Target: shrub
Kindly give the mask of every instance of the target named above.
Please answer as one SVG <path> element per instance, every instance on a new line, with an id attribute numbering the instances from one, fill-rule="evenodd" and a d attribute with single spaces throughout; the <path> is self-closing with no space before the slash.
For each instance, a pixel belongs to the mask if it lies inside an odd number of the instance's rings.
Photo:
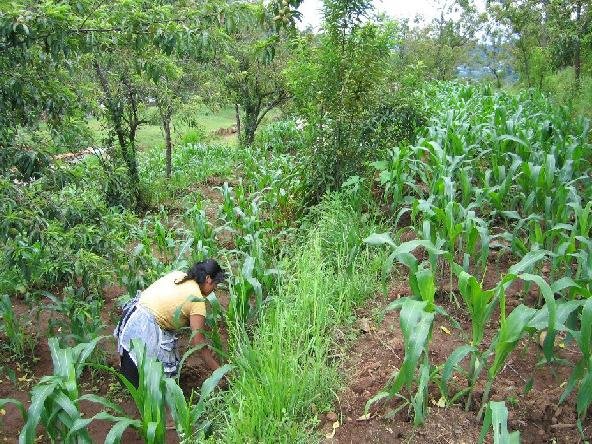
<path id="1" fill-rule="evenodd" d="M 207 137 L 206 130 L 201 126 L 194 124 L 191 128 L 186 131 L 181 138 L 181 145 L 196 144 L 206 141 Z"/>
<path id="2" fill-rule="evenodd" d="M 306 132 L 302 131 L 297 122 L 293 120 L 281 120 L 269 124 L 260 129 L 257 133 L 255 139 L 255 145 L 267 151 L 278 153 L 288 153 L 295 154 L 303 149 L 307 142 Z"/>

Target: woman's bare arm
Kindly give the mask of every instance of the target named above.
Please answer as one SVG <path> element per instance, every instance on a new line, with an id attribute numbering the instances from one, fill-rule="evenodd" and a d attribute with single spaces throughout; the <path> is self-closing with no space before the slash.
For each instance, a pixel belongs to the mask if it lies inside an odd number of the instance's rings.
<path id="1" fill-rule="evenodd" d="M 205 337 L 202 332 L 205 328 L 205 316 L 195 314 L 190 316 L 190 326 L 194 334 L 192 342 L 196 346 L 204 343 L 204 347 L 200 351 L 201 357 L 212 371 L 217 370 L 220 366 L 215 357 L 214 354 L 209 346 Z"/>

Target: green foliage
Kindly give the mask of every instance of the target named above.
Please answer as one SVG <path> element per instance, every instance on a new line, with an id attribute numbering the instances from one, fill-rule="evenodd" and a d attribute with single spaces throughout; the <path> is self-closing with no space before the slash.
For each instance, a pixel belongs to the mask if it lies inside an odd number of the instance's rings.
<path id="1" fill-rule="evenodd" d="M 233 368 L 229 365 L 222 366 L 218 369 L 202 384 L 200 398 L 196 404 L 192 403 L 193 395 L 186 402 L 183 392 L 174 379 L 165 377 L 162 365 L 159 361 L 147 355 L 145 345 L 139 340 L 134 340 L 132 345 L 137 361 L 139 380 L 138 388 L 134 387 L 123 375 L 110 368 L 102 366 L 98 367 L 115 373 L 122 383 L 129 391 L 139 414 L 140 419 L 133 419 L 123 415 L 119 417 L 108 417 L 102 412 L 92 418 L 77 422 L 77 428 L 85 427 L 95 419 L 109 419 L 115 423 L 107 437 L 107 442 L 120 442 L 123 433 L 130 425 L 138 431 L 146 443 L 157 444 L 165 441 L 166 431 L 167 405 L 170 409 L 177 432 L 182 442 L 190 442 L 201 434 L 210 424 L 206 421 L 200 421 L 206 410 L 206 404 L 211 396 L 213 391 L 223 376 Z"/>
<path id="2" fill-rule="evenodd" d="M 49 293 L 45 292 L 45 295 L 52 303 L 45 308 L 56 313 L 60 316 L 49 321 L 49 336 L 55 336 L 59 335 L 62 340 L 61 343 L 66 345 L 91 342 L 96 338 L 100 336 L 104 326 L 101 316 L 101 312 L 103 307 L 103 301 L 98 299 L 86 298 L 84 288 L 79 288 L 65 287 L 62 300 Z"/>
<path id="3" fill-rule="evenodd" d="M 215 437 L 223 441 L 265 440 L 268 436 L 283 436 L 289 441 L 306 440 L 304 427 L 312 420 L 310 406 L 313 401 L 318 407 L 330 403 L 335 374 L 330 359 L 332 347 L 331 330 L 350 315 L 352 308 L 374 289 L 374 282 L 381 265 L 362 250 L 354 256 L 352 267 L 343 266 L 349 262 L 350 244 L 358 245 L 371 228 L 360 220 L 359 213 L 352 211 L 343 195 L 333 194 L 325 199 L 316 210 L 321 217 L 314 231 L 303 229 L 293 257 L 284 267 L 287 271 L 259 318 L 251 340 L 239 330 L 231 333 L 233 341 L 231 361 L 237 365 L 237 372 L 220 412 L 225 424 Z M 298 385 L 292 382 L 298 377 Z M 334 230 L 340 226 L 339 234 Z"/>
<path id="4" fill-rule="evenodd" d="M 167 393 L 167 402 L 176 425 L 176 429 L 181 442 L 191 442 L 210 427 L 209 421 L 201 420 L 206 412 L 206 406 L 215 388 L 223 377 L 234 368 L 230 365 L 226 364 L 213 372 L 202 384 L 198 402 L 194 404 L 193 399 L 196 392 L 192 390 L 191 396 L 187 401 L 181 389 L 172 379 L 168 378 L 165 381 Z"/>
<path id="5" fill-rule="evenodd" d="M 359 2 L 330 1 L 325 4 L 325 27 L 328 31 L 320 36 L 317 44 L 308 37 L 301 38 L 297 43 L 294 60 L 290 64 L 288 70 L 289 86 L 294 95 L 296 109 L 306 120 L 312 143 L 308 151 L 306 170 L 310 172 L 307 177 L 307 198 L 315 202 L 328 189 L 337 189 L 350 175 L 363 175 L 366 161 L 373 155 L 372 137 L 364 134 L 365 123 L 376 115 L 382 94 L 382 85 L 387 76 L 389 51 L 395 43 L 395 28 L 388 23 L 374 22 L 362 23 L 362 16 L 372 13 L 370 3 L 365 1 Z"/>
<path id="6" fill-rule="evenodd" d="M 44 376 L 31 392 L 31 403 L 25 416 L 26 421 L 19 437 L 19 442 L 25 444 L 33 443 L 37 436 L 37 425 L 42 425 L 51 440 L 57 440 L 67 443 L 91 443 L 87 429 L 75 427 L 83 419 L 80 410 L 80 402 L 84 400 L 115 406 L 99 397 L 91 395 L 80 395 L 78 383 L 87 359 L 92 353 L 101 338 L 97 338 L 89 343 L 83 343 L 73 347 L 60 348 L 56 338 L 50 338 L 49 343 L 53 364 L 54 374 L 49 376 Z"/>
<path id="7" fill-rule="evenodd" d="M 259 130 L 255 137 L 254 144 L 265 152 L 270 152 L 278 154 L 297 154 L 303 152 L 307 146 L 306 133 L 300 129 L 297 121 L 291 120 L 280 120 L 268 124 Z"/>
<path id="8" fill-rule="evenodd" d="M 483 443 L 490 427 L 493 427 L 493 440 L 494 444 L 520 444 L 520 433 L 516 431 L 509 434 L 507 425 L 508 417 L 508 411 L 503 401 L 500 402 L 492 401 L 488 403 L 488 404 L 479 440 L 479 444 Z"/>
<path id="9" fill-rule="evenodd" d="M 33 352 L 37 342 L 37 336 L 33 334 L 30 328 L 26 328 L 25 326 L 31 327 L 30 322 L 25 322 L 25 317 L 17 315 L 14 310 L 10 299 L 8 295 L 4 294 L 0 298 L 0 332 L 6 337 L 6 341 L 3 341 L 3 348 L 7 349 L 12 356 L 18 360 L 23 359 Z"/>
<path id="10" fill-rule="evenodd" d="M 205 142 L 207 136 L 205 130 L 201 127 L 195 126 L 186 131 L 181 137 L 180 141 L 182 145 L 199 144 Z"/>

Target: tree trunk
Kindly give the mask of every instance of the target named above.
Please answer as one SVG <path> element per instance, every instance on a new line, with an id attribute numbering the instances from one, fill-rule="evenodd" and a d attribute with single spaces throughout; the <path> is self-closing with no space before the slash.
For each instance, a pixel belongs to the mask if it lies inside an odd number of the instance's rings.
<path id="1" fill-rule="evenodd" d="M 258 119 L 260 113 L 261 101 L 257 99 L 257 103 L 247 103 L 244 107 L 244 117 L 243 121 L 244 125 L 244 134 L 242 138 L 242 142 L 245 146 L 249 146 L 254 142 L 255 134 L 258 124 Z"/>
<path id="2" fill-rule="evenodd" d="M 107 109 L 113 124 L 114 130 L 117 136 L 122 152 L 126 149 L 126 138 L 122 123 L 123 112 L 114 102 L 107 77 L 99 63 L 95 60 L 93 63 L 105 100 Z"/>
<path id="3" fill-rule="evenodd" d="M 237 137 L 240 144 L 241 136 L 241 124 L 240 111 L 239 104 L 237 103 L 235 103 L 235 113 L 237 129 Z"/>
<path id="4" fill-rule="evenodd" d="M 581 10 L 582 6 L 581 1 L 578 1 L 576 7 L 576 40 L 575 44 L 574 65 L 575 87 L 576 91 L 579 91 L 580 87 L 581 65 L 581 42 L 580 40 L 581 26 L 580 22 L 581 18 Z"/>
<path id="5" fill-rule="evenodd" d="M 166 155 L 166 178 L 170 180 L 172 169 L 172 151 L 171 128 L 171 115 L 167 113 L 167 114 L 163 116 L 163 126 L 165 135 Z"/>

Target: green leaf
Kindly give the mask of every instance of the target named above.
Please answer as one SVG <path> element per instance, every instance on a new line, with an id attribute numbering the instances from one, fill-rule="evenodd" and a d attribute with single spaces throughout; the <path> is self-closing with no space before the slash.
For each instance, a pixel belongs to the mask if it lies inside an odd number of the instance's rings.
<path id="1" fill-rule="evenodd" d="M 99 404 L 106 408 L 110 409 L 120 415 L 125 415 L 124 410 L 118 405 L 101 396 L 93 394 L 85 394 L 78 399 L 78 401 L 84 400 Z"/>
<path id="2" fill-rule="evenodd" d="M 19 444 L 28 444 L 34 442 L 36 435 L 36 430 L 45 408 L 45 402 L 54 392 L 58 386 L 57 381 L 49 381 L 48 383 L 37 386 L 33 388 L 32 393 L 31 405 L 29 407 L 27 415 L 27 420 L 19 436 Z"/>
<path id="3" fill-rule="evenodd" d="M 480 435 L 478 443 L 482 444 L 487 434 L 489 427 L 492 425 L 494 437 L 494 444 L 519 444 L 519 432 L 509 433 L 507 425 L 508 415 L 508 411 L 503 401 L 489 401 L 486 414 Z"/>
<path id="4" fill-rule="evenodd" d="M 588 371 L 585 377 L 581 383 L 579 389 L 577 397 L 577 411 L 579 419 L 584 419 L 586 415 L 588 408 L 592 402 L 592 356 L 588 363 Z"/>
<path id="5" fill-rule="evenodd" d="M 22 418 L 26 423 L 27 416 L 27 412 L 23 404 L 19 401 L 15 399 L 9 399 L 4 398 L 0 399 L 0 409 L 1 409 L 8 404 L 12 404 L 15 405 L 21 414 Z"/>
<path id="6" fill-rule="evenodd" d="M 535 251 L 532 251 L 528 253 L 522 258 L 520 262 L 510 267 L 507 274 L 516 275 L 528 270 L 535 264 L 542 259 L 547 256 L 548 252 L 545 250 L 539 250 Z"/>
<path id="7" fill-rule="evenodd" d="M 433 308 L 435 292 L 436 290 L 433 273 L 429 268 L 424 268 L 415 273 L 417 280 L 419 291 L 421 297 L 424 301 L 428 302 L 428 310 L 431 310 Z"/>
<path id="8" fill-rule="evenodd" d="M 583 302 L 576 300 L 571 301 L 558 302 L 556 306 L 556 323 L 555 328 L 562 331 L 566 329 L 565 323 L 570 314 L 582 306 Z M 546 304 L 538 311 L 528 324 L 528 328 L 531 328 L 540 331 L 548 328 L 549 322 L 549 314 L 548 307 Z"/>
<path id="9" fill-rule="evenodd" d="M 503 366 L 508 355 L 514 348 L 519 340 L 523 335 L 528 324 L 535 314 L 536 310 L 530 307 L 523 305 L 519 305 L 512 311 L 503 324 L 494 342 L 495 356 L 494 361 L 489 370 L 489 376 L 491 380 L 497 375 Z"/>
<path id="10" fill-rule="evenodd" d="M 191 434 L 191 427 L 192 423 L 189 409 L 182 390 L 173 378 L 166 378 L 165 382 L 166 388 L 166 401 L 171 411 L 171 414 L 175 422 L 178 431 L 187 434 Z"/>
<path id="11" fill-rule="evenodd" d="M 214 371 L 211 376 L 204 381 L 202 385 L 200 394 L 201 396 L 200 400 L 204 400 L 208 398 L 219 382 L 226 374 L 234 368 L 231 364 L 226 364 Z"/>
<path id="12" fill-rule="evenodd" d="M 369 236 L 362 241 L 369 245 L 378 246 L 382 245 L 387 244 L 393 247 L 397 247 L 395 243 L 392 239 L 389 233 L 374 233 Z"/>
<path id="13" fill-rule="evenodd" d="M 556 303 L 552 289 L 544 279 L 540 275 L 522 274 L 518 277 L 524 281 L 536 283 L 542 293 L 546 303 L 545 305 L 548 311 L 548 316 L 547 335 L 544 342 L 543 349 L 546 358 L 549 362 L 553 356 L 554 342 L 556 334 L 555 330 L 557 313 Z"/>
<path id="14" fill-rule="evenodd" d="M 468 345 L 464 345 L 455 349 L 449 357 L 443 367 L 441 377 L 441 382 L 440 387 L 443 395 L 447 398 L 449 397 L 447 385 L 448 381 L 452 375 L 455 369 L 459 364 L 468 354 L 478 352 L 473 346 Z"/>
<path id="15" fill-rule="evenodd" d="M 123 433 L 131 426 L 139 430 L 141 429 L 141 423 L 137 420 L 126 418 L 122 418 L 113 426 L 107 435 L 105 439 L 105 444 L 120 444 Z"/>

